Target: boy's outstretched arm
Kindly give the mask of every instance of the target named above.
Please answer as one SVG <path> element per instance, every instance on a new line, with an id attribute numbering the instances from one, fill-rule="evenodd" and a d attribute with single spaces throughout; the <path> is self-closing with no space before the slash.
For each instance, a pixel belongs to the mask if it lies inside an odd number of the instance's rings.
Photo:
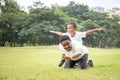
<path id="1" fill-rule="evenodd" d="M 106 29 L 102 27 L 100 28 L 93 29 L 86 31 L 86 35 L 92 34 L 93 32 L 100 31 L 104 31 Z"/>
<path id="2" fill-rule="evenodd" d="M 58 31 L 53 31 L 51 30 L 50 32 L 59 36 L 62 36 L 63 33 Z"/>

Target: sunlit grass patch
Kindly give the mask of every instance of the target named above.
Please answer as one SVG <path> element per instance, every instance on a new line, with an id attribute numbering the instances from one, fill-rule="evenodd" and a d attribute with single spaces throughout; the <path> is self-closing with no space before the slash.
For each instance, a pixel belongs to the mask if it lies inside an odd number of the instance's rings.
<path id="1" fill-rule="evenodd" d="M 94 66 L 93 68 L 89 68 L 85 70 L 82 70 L 76 67 L 77 68 L 71 69 L 65 69 L 62 67 L 60 67 L 59 69 L 58 64 L 60 60 L 61 54 L 59 50 L 58 46 L 42 46 L 40 47 L 11 47 L 13 48 L 7 47 L 1 47 L 0 50 L 0 80 L 119 80 L 120 64 L 119 59 L 120 61 L 120 49 L 105 49 L 89 48 L 89 56 L 94 62 Z"/>

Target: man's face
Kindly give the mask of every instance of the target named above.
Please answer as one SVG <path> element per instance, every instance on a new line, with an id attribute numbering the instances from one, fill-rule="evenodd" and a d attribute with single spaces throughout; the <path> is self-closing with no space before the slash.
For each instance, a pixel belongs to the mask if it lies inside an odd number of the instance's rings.
<path id="1" fill-rule="evenodd" d="M 62 42 L 61 43 L 61 44 L 65 50 L 70 51 L 72 48 L 71 41 L 67 40 L 66 40 Z"/>

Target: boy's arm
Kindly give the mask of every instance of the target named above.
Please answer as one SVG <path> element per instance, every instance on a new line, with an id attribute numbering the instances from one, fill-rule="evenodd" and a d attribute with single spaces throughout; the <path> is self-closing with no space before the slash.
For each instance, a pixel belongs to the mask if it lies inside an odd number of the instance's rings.
<path id="1" fill-rule="evenodd" d="M 59 36 L 62 36 L 63 33 L 58 31 L 50 31 L 50 32 Z"/>
<path id="2" fill-rule="evenodd" d="M 94 29 L 86 31 L 86 35 L 92 34 L 93 32 L 105 30 L 105 28 L 98 28 Z"/>

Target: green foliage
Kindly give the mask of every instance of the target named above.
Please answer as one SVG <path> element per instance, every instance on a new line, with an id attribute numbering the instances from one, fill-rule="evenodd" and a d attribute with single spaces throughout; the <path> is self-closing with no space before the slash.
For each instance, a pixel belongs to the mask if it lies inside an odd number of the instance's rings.
<path id="1" fill-rule="evenodd" d="M 99 36 L 98 38 L 99 34 L 100 33 L 96 34 L 98 33 L 92 33 L 94 34 L 90 35 L 87 36 L 85 42 L 84 40 L 84 44 L 89 46 L 92 47 L 99 47 L 100 43 L 99 45 Z M 83 21 L 80 25 L 83 27 L 81 27 L 81 31 L 86 31 L 92 29 L 98 28 L 100 26 L 91 20 L 85 20 L 87 21 Z M 101 37 L 100 36 L 100 38 L 101 38 Z"/>
<path id="2" fill-rule="evenodd" d="M 69 2 L 69 4 L 65 6 L 60 6 L 56 4 L 51 7 L 46 7 L 41 1 L 37 1 L 33 2 L 33 6 L 29 7 L 29 13 L 27 13 L 21 10 L 20 7 L 15 0 L 0 0 L 0 42 L 0 46 L 5 46 L 5 43 L 9 44 L 9 46 L 16 46 L 16 44 L 22 46 L 24 46 L 24 44 L 38 45 L 49 45 L 58 44 L 58 39 L 59 37 L 53 34 L 49 33 L 50 30 L 54 30 L 64 32 L 66 32 L 66 27 L 69 21 L 70 22 L 77 22 L 75 23 L 79 24 L 78 29 L 78 31 L 84 31 L 100 27 L 105 27 L 106 29 L 106 31 L 102 32 L 97 32 L 92 35 L 90 35 L 85 39 L 84 43 L 92 47 L 100 47 L 104 48 L 113 47 L 120 47 L 120 40 L 119 36 L 120 36 L 118 33 L 120 33 L 120 18 L 119 13 L 120 9 L 118 8 L 114 8 L 108 12 L 106 13 L 107 12 L 102 13 L 91 11 L 87 5 L 80 4 L 73 1 Z"/>
<path id="3" fill-rule="evenodd" d="M 13 12 L 11 13 L 15 13 L 19 11 L 20 11 L 20 7 L 19 6 L 15 0 L 2 0 L 0 1 L 1 5 L 0 8 L 3 13 L 5 12 L 9 13 Z"/>
<path id="4" fill-rule="evenodd" d="M 15 29 L 17 29 L 15 25 L 15 22 L 19 22 L 17 21 L 18 17 L 17 19 L 17 14 L 20 10 L 19 5 L 13 0 L 4 0 L 0 2 L 1 3 L 0 10 L 1 8 L 0 22 L 0 26 L 1 24 L 0 28 L 2 31 L 1 35 L 0 39 L 1 37 L 0 46 L 4 46 L 6 41 L 8 41 L 10 44 L 11 47 L 14 43 L 14 47 L 15 45 L 15 41 L 17 37 L 16 33 L 17 34 L 16 32 L 19 31 Z"/>
<path id="5" fill-rule="evenodd" d="M 76 18 L 78 23 L 81 22 L 82 17 L 84 13 L 89 11 L 88 6 L 87 5 L 77 4 L 73 1 L 71 1 L 67 6 L 63 7 L 60 8 L 63 10 L 66 14 L 67 12 L 67 16 L 68 14 L 71 18 L 72 17 Z"/>
<path id="6" fill-rule="evenodd" d="M 90 11 L 87 11 L 86 13 L 85 11 L 82 17 L 83 20 L 88 20 L 89 19 L 93 21 L 96 20 L 100 21 L 98 20 L 104 20 L 106 18 L 107 14 L 106 13 L 102 13 Z"/>

